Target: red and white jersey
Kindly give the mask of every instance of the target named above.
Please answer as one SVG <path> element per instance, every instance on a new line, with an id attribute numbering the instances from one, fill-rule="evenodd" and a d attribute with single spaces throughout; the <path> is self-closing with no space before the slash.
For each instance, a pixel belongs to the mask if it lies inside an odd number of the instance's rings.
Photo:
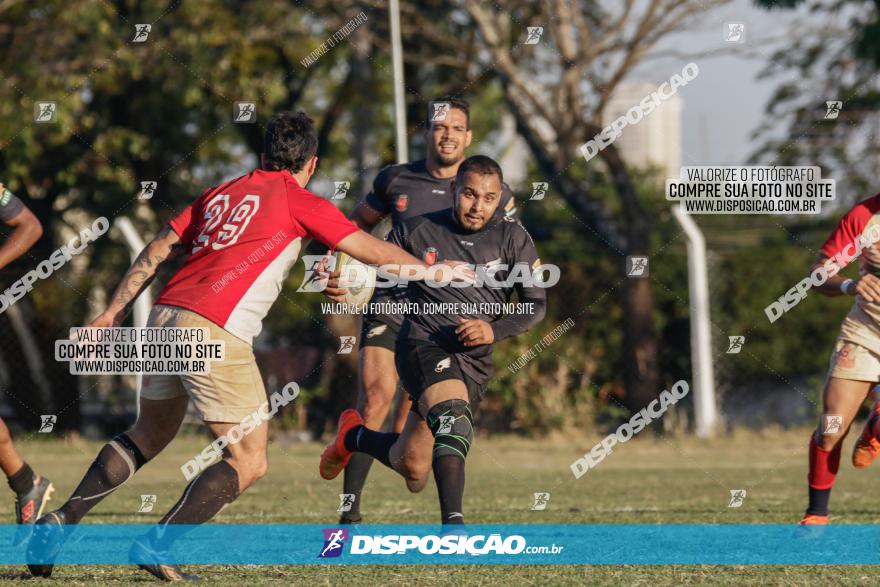
<path id="1" fill-rule="evenodd" d="M 880 234 L 880 193 L 857 204 L 843 216 L 834 230 L 823 245 L 821 251 L 824 256 L 831 258 L 838 256 L 842 265 L 848 262 L 858 251 L 857 245 L 859 238 L 870 239 Z M 880 304 L 867 302 L 860 296 L 856 296 L 854 305 L 842 324 L 840 336 L 880 354 Z M 880 273 L 880 241 L 862 249 L 859 259 L 859 275 Z"/>
<path id="2" fill-rule="evenodd" d="M 288 272 L 298 258 L 303 238 L 314 238 L 332 249 L 343 239 L 358 230 L 333 204 L 301 187 L 289 172 L 257 170 L 207 191 L 169 223 L 191 255 L 167 284 L 156 303 L 180 307 L 196 312 L 249 343 L 261 332 L 263 319 L 278 296 Z"/>

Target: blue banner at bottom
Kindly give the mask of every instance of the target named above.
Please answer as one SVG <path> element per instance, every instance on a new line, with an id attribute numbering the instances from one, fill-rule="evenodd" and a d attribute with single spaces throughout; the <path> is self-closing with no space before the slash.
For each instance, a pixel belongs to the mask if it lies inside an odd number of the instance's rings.
<path id="1" fill-rule="evenodd" d="M 180 564 L 529 564 L 586 564 L 595 565 L 692 564 L 727 565 L 880 564 L 880 528 L 872 525 L 808 526 L 778 525 L 470 525 L 466 526 L 386 525 L 329 526 L 319 525 L 238 525 L 168 526 L 158 534 L 153 525 L 85 525 L 73 526 L 40 526 L 31 534 L 30 527 L 0 525 L 0 564 L 46 563 L 65 564 L 129 564 L 141 562 L 174 562 Z"/>

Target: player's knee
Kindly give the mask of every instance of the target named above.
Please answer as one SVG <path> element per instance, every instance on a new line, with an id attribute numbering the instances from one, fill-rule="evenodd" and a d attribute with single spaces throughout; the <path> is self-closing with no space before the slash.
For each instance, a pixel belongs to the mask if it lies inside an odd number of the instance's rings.
<path id="1" fill-rule="evenodd" d="M 239 476 L 239 481 L 241 486 L 241 490 L 243 491 L 252 486 L 264 476 L 268 470 L 268 466 L 249 464 L 237 469 Z"/>
<path id="2" fill-rule="evenodd" d="M 268 470 L 268 461 L 264 458 L 255 463 L 252 476 L 253 478 L 252 483 L 262 478 L 267 474 Z"/>
<path id="3" fill-rule="evenodd" d="M 268 461 L 264 455 L 262 456 L 256 456 L 249 459 L 248 468 L 248 473 L 249 485 L 254 483 L 266 475 L 268 471 Z"/>
<path id="4" fill-rule="evenodd" d="M 409 488 L 410 483 L 417 483 L 425 479 L 429 476 L 431 468 L 431 460 L 414 456 L 406 456 L 403 460 L 402 465 L 398 468 L 398 472 L 402 474 Z"/>
<path id="5" fill-rule="evenodd" d="M 412 493 L 418 493 L 422 491 L 426 486 L 430 475 L 426 472 L 423 477 L 417 478 L 405 478 L 405 483 L 408 490 Z"/>
<path id="6" fill-rule="evenodd" d="M 435 459 L 441 456 L 452 455 L 459 456 L 463 459 L 467 457 L 474 436 L 473 425 L 473 417 L 468 402 L 460 399 L 453 399 L 438 403 L 429 410 L 426 421 L 435 438 L 433 457 Z"/>
<path id="7" fill-rule="evenodd" d="M 268 471 L 268 461 L 265 454 L 255 453 L 236 454 L 226 460 L 237 472 L 242 491 L 255 483 L 264 476 Z"/>

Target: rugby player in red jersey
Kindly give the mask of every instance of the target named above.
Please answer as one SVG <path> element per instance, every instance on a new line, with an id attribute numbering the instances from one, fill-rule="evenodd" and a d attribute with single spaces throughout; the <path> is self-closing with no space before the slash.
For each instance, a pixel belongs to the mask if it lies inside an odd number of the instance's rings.
<path id="1" fill-rule="evenodd" d="M 809 506 L 800 524 L 827 524 L 829 497 L 839 468 L 842 444 L 857 413 L 874 386 L 880 381 L 880 278 L 876 277 L 880 269 L 880 249 L 877 241 L 880 236 L 880 194 L 859 203 L 846 213 L 823 245 L 818 260 L 811 268 L 811 272 L 822 266 L 831 258 L 842 267 L 860 253 L 858 280 L 848 279 L 839 274 L 832 276 L 822 285 L 815 288 L 819 293 L 831 297 L 846 295 L 855 297 L 852 309 L 843 321 L 831 359 L 822 399 L 822 413 L 819 426 L 811 437 L 809 447 Z M 880 419 L 880 405 L 875 403 L 864 429 L 854 448 L 851 462 L 859 469 L 866 467 L 880 454 L 879 425 Z"/>
<path id="2" fill-rule="evenodd" d="M 318 140 L 313 122 L 303 113 L 280 112 L 269 122 L 265 135 L 262 168 L 210 189 L 168 223 L 138 256 L 114 293 L 108 308 L 88 326 L 109 327 L 121 325 L 135 299 L 155 276 L 158 267 L 179 253 L 190 256 L 165 286 L 150 315 L 148 327 L 208 327 L 211 341 L 224 341 L 224 361 L 214 362 L 208 374 L 144 376 L 136 424 L 105 445 L 65 505 L 39 519 L 29 549 L 29 569 L 36 576 L 49 576 L 58 552 L 65 536 L 64 525 L 78 524 L 90 510 L 172 442 L 191 401 L 215 439 L 223 436 L 268 401 L 251 345 L 262 328 L 262 321 L 279 294 L 288 271 L 299 255 L 303 239 L 314 238 L 367 264 L 411 264 L 427 280 L 440 273 L 398 247 L 360 231 L 332 203 L 304 189 L 316 169 Z M 268 424 L 265 420 L 250 433 L 225 448 L 223 459 L 206 468 L 188 485 L 179 500 L 149 533 L 134 543 L 131 558 L 155 576 L 169 581 L 193 578 L 167 559 L 171 541 L 180 532 L 166 532 L 169 524 L 204 524 L 266 473 Z"/>
<path id="3" fill-rule="evenodd" d="M 8 429 L 4 422 L 0 418 L 0 468 L 6 476 L 10 487 L 16 495 L 15 507 L 17 524 L 33 524 L 39 517 L 54 488 L 48 479 L 35 473 L 17 452 Z M 0 220 L 12 230 L 0 247 L 0 270 L 28 251 L 43 234 L 42 225 L 33 213 L 26 207 L 22 201 L 0 183 Z"/>

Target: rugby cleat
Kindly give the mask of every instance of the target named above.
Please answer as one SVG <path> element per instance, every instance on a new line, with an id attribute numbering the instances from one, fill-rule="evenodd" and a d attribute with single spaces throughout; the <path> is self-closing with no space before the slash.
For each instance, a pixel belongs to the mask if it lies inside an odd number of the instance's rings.
<path id="1" fill-rule="evenodd" d="M 133 544 L 129 552 L 129 556 L 132 562 L 136 562 L 141 569 L 145 570 L 154 576 L 164 581 L 200 581 L 200 577 L 196 575 L 187 573 L 182 570 L 179 565 L 171 563 L 163 562 L 168 558 L 166 552 L 159 552 L 154 549 L 146 538 L 138 538 Z"/>
<path id="2" fill-rule="evenodd" d="M 829 525 L 829 519 L 827 515 L 825 516 L 818 515 L 806 513 L 802 519 L 799 523 L 801 525 Z"/>
<path id="3" fill-rule="evenodd" d="M 338 430 L 334 441 L 327 445 L 320 458 L 319 470 L 321 477 L 327 480 L 331 480 L 338 476 L 348 463 L 353 453 L 346 448 L 344 442 L 347 433 L 352 429 L 364 423 L 360 414 L 355 409 L 349 409 L 341 412 L 338 422 Z"/>
<path id="4" fill-rule="evenodd" d="M 880 418 L 880 405 L 875 405 L 867 421 L 863 430 L 854 447 L 852 455 L 852 462 L 855 468 L 862 469 L 868 467 L 880 454 L 880 441 L 876 436 L 877 425 Z"/>
<path id="5" fill-rule="evenodd" d="M 45 505 L 51 498 L 54 487 L 50 481 L 44 477 L 38 475 L 34 477 L 33 488 L 26 493 L 17 497 L 15 502 L 16 520 L 17 524 L 27 526 L 26 528 L 18 528 L 13 544 L 16 545 L 20 544 L 30 535 L 31 527 L 42 515 Z"/>
<path id="6" fill-rule="evenodd" d="M 54 511 L 36 520 L 33 533 L 27 547 L 27 560 L 30 561 L 27 566 L 32 575 L 36 577 L 50 577 L 53 571 L 55 560 L 61 549 L 65 536 L 65 514 L 59 511 Z"/>

